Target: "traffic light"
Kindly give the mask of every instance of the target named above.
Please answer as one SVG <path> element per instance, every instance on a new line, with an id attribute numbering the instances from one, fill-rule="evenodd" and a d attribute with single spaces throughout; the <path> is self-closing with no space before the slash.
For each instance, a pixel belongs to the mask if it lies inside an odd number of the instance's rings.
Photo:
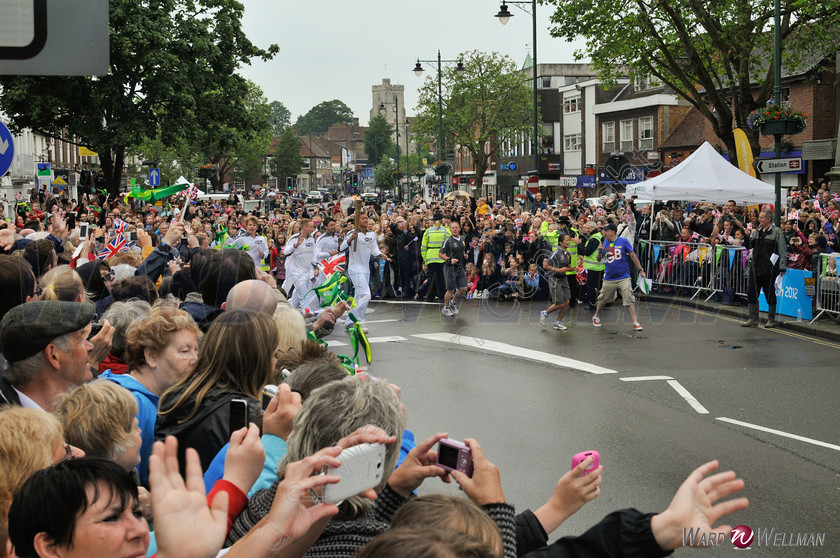
<path id="1" fill-rule="evenodd" d="M 287 190 L 292 190 L 292 186 L 293 178 L 291 177 L 287 177 L 286 180 Z"/>
<path id="2" fill-rule="evenodd" d="M 353 176 L 353 185 L 354 187 L 358 187 L 358 175 L 359 174 L 355 173 L 351 176 Z"/>

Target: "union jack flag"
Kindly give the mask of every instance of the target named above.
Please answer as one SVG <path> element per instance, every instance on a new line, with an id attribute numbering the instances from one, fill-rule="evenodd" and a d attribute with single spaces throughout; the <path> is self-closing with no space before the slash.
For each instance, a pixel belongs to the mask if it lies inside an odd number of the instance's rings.
<path id="1" fill-rule="evenodd" d="M 344 253 L 340 253 L 319 262 L 319 268 L 321 269 L 325 276 L 329 275 L 336 271 L 340 272 L 344 271 L 346 261 L 346 257 Z"/>
<path id="2" fill-rule="evenodd" d="M 126 231 L 128 226 L 128 223 L 120 219 L 115 219 L 113 223 L 113 227 L 116 232 L 118 233 L 122 233 Z"/>
<path id="3" fill-rule="evenodd" d="M 188 199 L 193 199 L 197 197 L 198 193 L 198 189 L 195 185 L 191 185 L 186 189 L 185 194 Z"/>
<path id="4" fill-rule="evenodd" d="M 798 221 L 799 219 L 799 212 L 796 210 L 792 210 L 788 212 L 787 216 L 787 220 L 790 221 Z"/>
<path id="5" fill-rule="evenodd" d="M 106 259 L 116 255 L 119 252 L 128 250 L 127 242 L 122 233 L 118 234 L 98 256 L 99 259 Z"/>

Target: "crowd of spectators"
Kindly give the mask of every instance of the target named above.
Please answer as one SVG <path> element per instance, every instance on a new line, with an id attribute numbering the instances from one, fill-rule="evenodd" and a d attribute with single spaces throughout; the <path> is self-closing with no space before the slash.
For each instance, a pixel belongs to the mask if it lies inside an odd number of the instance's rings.
<path id="1" fill-rule="evenodd" d="M 682 529 L 696 527 L 713 534 L 727 531 L 712 526 L 722 517 L 747 506 L 745 498 L 720 501 L 744 487 L 732 472 L 709 476 L 718 463 L 705 463 L 688 477 L 667 509 L 658 515 L 620 509 L 578 537 L 565 537 L 548 546 L 548 537 L 572 514 L 599 494 L 603 468 L 584 475 L 591 459 L 562 476 L 542 507 L 517 514 L 505 497 L 501 475 L 476 440 L 467 440 L 475 460 L 473 477 L 435 467 L 435 447 L 446 433 L 427 434 L 415 443 L 397 387 L 369 376 L 349 374 L 335 354 L 313 339 L 330 339 L 337 319 L 354 308 L 344 301 L 319 309 L 303 285 L 289 292 L 286 241 L 310 227 L 317 246 L 335 247 L 353 230 L 360 206 L 340 198 L 314 206 L 283 199 L 260 211 L 245 212 L 238 200 L 176 200 L 171 209 L 94 200 L 80 203 L 58 197 L 47 198 L 0 230 L 0 318 L 3 375 L 0 381 L 0 555 L 21 557 L 63 555 L 141 555 L 216 556 L 225 547 L 231 555 L 390 556 L 659 556 L 683 544 Z M 484 198 L 361 205 L 384 257 L 370 259 L 372 297 L 445 300 L 439 247 L 457 221 L 465 247 L 465 271 L 471 296 L 505 299 L 549 297 L 542 263 L 562 245 L 575 256 L 568 268 L 573 304 L 594 306 L 603 269 L 598 256 L 604 229 L 637 244 L 641 239 L 749 247 L 750 234 L 758 225 L 758 212 L 734 204 L 645 203 L 617 194 L 589 200 L 580 189 L 569 199 L 550 202 L 530 193 L 510 206 Z M 793 191 L 785 226 L 789 268 L 810 269 L 815 254 L 837 250 L 837 201 L 823 189 L 812 196 Z M 319 498 L 324 485 L 338 481 L 334 475 L 312 475 L 340 464 L 342 450 L 363 442 L 387 445 L 382 481 L 373 489 L 332 505 Z M 419 486 L 434 477 L 459 484 L 467 497 L 413 496 Z M 248 426 L 231 430 L 231 402 L 245 403 Z M 317 286 L 325 271 L 313 266 L 306 280 Z M 326 261 L 340 250 L 315 250 Z M 91 224 L 89 237 L 80 236 L 81 223 Z M 266 397 L 266 385 L 280 386 Z"/>

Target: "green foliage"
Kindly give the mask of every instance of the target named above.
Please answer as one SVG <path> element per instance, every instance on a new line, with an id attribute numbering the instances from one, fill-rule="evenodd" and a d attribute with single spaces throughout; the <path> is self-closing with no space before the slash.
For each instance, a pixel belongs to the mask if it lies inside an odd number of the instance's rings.
<path id="1" fill-rule="evenodd" d="M 498 152 L 498 146 L 506 141 L 532 129 L 532 91 L 529 86 L 529 78 L 516 70 L 515 63 L 508 57 L 493 53 L 471 51 L 460 56 L 464 63 L 465 71 L 459 74 L 454 67 L 445 68 L 442 77 L 443 121 L 446 146 L 458 145 L 466 149 L 473 158 L 476 172 L 476 183 L 480 184 L 489 163 L 490 156 Z M 414 129 L 423 142 L 431 143 L 437 140 L 439 130 L 438 119 L 438 95 L 436 79 L 428 77 L 420 91 L 417 120 Z M 485 152 L 486 144 L 490 144 L 490 154 Z"/>
<path id="2" fill-rule="evenodd" d="M 306 161 L 300 156 L 301 143 L 293 128 L 287 126 L 281 133 L 277 141 L 277 145 L 271 161 L 271 170 L 273 175 L 284 180 L 288 177 L 297 175 Z"/>
<path id="3" fill-rule="evenodd" d="M 274 129 L 274 135 L 279 136 L 282 131 L 287 127 L 291 125 L 291 113 L 281 101 L 273 101 L 268 105 L 270 106 L 273 119 Z"/>
<path id="4" fill-rule="evenodd" d="M 378 189 L 388 190 L 392 189 L 397 185 L 395 173 L 397 169 L 394 160 L 386 155 L 374 169 L 374 180 Z"/>
<path id="5" fill-rule="evenodd" d="M 161 184 L 168 184 L 175 183 L 179 177 L 183 176 L 192 182 L 198 178 L 193 171 L 194 167 L 201 164 L 201 155 L 196 153 L 184 141 L 176 142 L 164 142 L 159 132 L 154 138 L 143 138 L 137 145 L 129 146 L 126 151 L 129 158 L 133 156 L 141 160 L 155 160 L 161 171 Z M 140 182 L 146 181 L 148 174 L 148 168 L 128 166 L 127 174 L 128 178 L 138 178 Z"/>
<path id="6" fill-rule="evenodd" d="M 15 129 L 29 128 L 57 136 L 63 130 L 97 152 L 112 196 L 117 196 L 127 148 L 143 142 L 143 138 L 157 138 L 166 143 L 200 139 L 203 129 L 217 117 L 214 113 L 203 111 L 206 106 L 220 106 L 227 94 L 225 89 L 235 84 L 230 94 L 243 93 L 242 82 L 233 78 L 239 66 L 254 57 L 269 59 L 279 50 L 275 44 L 264 50 L 253 45 L 240 28 L 244 7 L 238 0 L 158 0 L 151 2 L 137 2 L 133 0 L 110 0 L 110 71 L 108 75 L 95 77 L 43 77 L 5 76 L 0 79 L 0 109 L 8 115 Z M 208 105 L 205 94 L 211 97 Z"/>
<path id="7" fill-rule="evenodd" d="M 342 124 L 350 125 L 353 121 L 353 114 L 351 109 L 340 100 L 325 101 L 320 103 L 311 109 L 304 115 L 298 118 L 295 127 L 299 135 L 305 135 L 314 134 L 319 136 L 325 134 L 330 126 Z"/>
<path id="8" fill-rule="evenodd" d="M 712 124 L 716 135 L 723 140 L 730 152 L 734 152 L 735 144 L 732 129 L 737 126 L 745 130 L 755 150 L 758 146 L 758 132 L 747 127 L 747 116 L 771 97 L 773 86 L 773 3 L 765 0 L 694 0 L 687 2 L 672 0 L 638 0 L 629 3 L 622 0 L 606 0 L 598 2 L 573 0 L 546 0 L 546 4 L 557 6 L 552 18 L 552 36 L 569 40 L 584 37 L 587 46 L 576 53 L 577 59 L 588 58 L 601 73 L 601 78 L 611 82 L 628 71 L 634 75 L 656 77 L 699 110 Z M 836 0 L 780 0 L 782 17 L 783 64 L 791 74 L 810 65 L 807 60 L 819 60 L 836 50 L 840 13 Z"/>
<path id="9" fill-rule="evenodd" d="M 394 146 L 391 136 L 393 131 L 393 128 L 382 114 L 378 113 L 370 120 L 368 129 L 365 134 L 364 143 L 365 153 L 367 154 L 369 166 L 377 166 L 384 156 L 392 154 Z"/>

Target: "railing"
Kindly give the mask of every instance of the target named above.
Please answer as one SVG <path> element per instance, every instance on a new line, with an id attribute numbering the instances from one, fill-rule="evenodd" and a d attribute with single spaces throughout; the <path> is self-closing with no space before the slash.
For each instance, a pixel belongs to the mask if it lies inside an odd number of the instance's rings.
<path id="1" fill-rule="evenodd" d="M 813 323 L 824 314 L 828 314 L 833 315 L 836 319 L 840 318 L 840 274 L 838 274 L 838 268 L 840 268 L 840 253 L 833 253 L 831 254 L 821 254 L 819 261 L 819 267 L 816 279 L 815 308 L 818 312 L 810 323 Z"/>
<path id="2" fill-rule="evenodd" d="M 693 290 L 692 300 L 702 292 L 708 292 L 707 302 L 717 292 L 715 288 L 715 261 L 713 248 L 707 243 L 639 240 L 635 248 L 646 275 L 653 281 L 653 287 L 666 293 L 676 289 Z"/>

